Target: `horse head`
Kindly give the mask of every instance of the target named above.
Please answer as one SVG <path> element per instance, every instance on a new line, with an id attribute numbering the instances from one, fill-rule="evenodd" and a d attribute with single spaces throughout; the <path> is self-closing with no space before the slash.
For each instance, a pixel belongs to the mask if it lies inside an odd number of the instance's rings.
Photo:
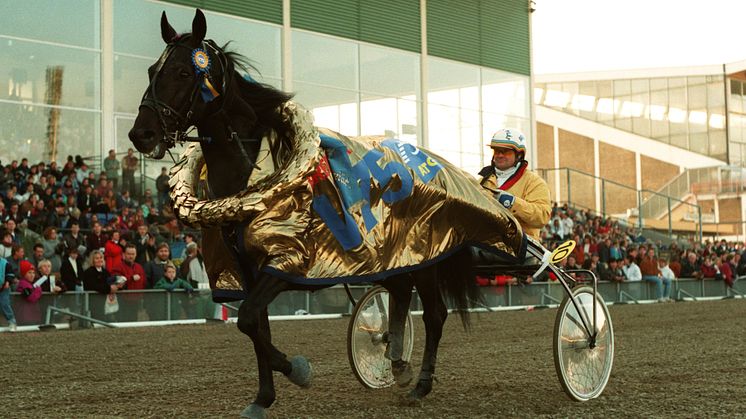
<path id="1" fill-rule="evenodd" d="M 225 94 L 233 73 L 232 62 L 221 49 L 212 40 L 206 39 L 206 18 L 198 8 L 192 23 L 192 32 L 179 35 L 169 23 L 165 11 L 161 17 L 161 35 L 166 47 L 160 57 L 148 70 L 150 82 L 144 93 L 134 125 L 129 134 L 130 139 L 139 152 L 145 153 L 156 159 L 162 158 L 167 150 L 177 143 L 189 140 L 188 133 L 192 127 L 197 126 L 209 116 L 219 112 L 225 105 Z"/>

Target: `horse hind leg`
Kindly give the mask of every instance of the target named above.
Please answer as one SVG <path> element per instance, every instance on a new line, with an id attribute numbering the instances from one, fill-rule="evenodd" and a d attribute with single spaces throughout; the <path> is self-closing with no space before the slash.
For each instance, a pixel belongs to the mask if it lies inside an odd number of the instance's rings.
<path id="1" fill-rule="evenodd" d="M 388 340 L 385 355 L 391 362 L 393 375 L 398 386 L 404 387 L 410 384 L 413 378 L 412 368 L 410 362 L 402 359 L 405 327 L 411 299 L 412 281 L 410 274 L 394 276 L 383 285 L 389 293 L 389 317 Z"/>
<path id="2" fill-rule="evenodd" d="M 426 331 L 426 341 L 420 374 L 416 385 L 406 396 L 407 402 L 415 403 L 420 401 L 431 392 L 437 358 L 438 347 L 442 334 L 443 327 L 448 315 L 447 308 L 434 277 L 434 272 L 430 270 L 426 272 L 420 272 L 416 277 L 415 284 L 423 306 L 423 320 Z"/>

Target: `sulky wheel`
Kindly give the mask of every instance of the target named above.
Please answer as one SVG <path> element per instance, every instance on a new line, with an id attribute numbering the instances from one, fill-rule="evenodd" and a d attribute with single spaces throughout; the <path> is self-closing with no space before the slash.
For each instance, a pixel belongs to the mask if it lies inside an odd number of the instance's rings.
<path id="1" fill-rule="evenodd" d="M 559 306 L 555 323 L 553 348 L 555 366 L 561 386 L 570 397 L 577 401 L 585 401 L 599 396 L 607 384 L 612 368 L 614 352 L 614 339 L 612 323 L 606 306 L 600 294 L 594 297 L 593 287 L 584 286 L 571 290 L 578 308 L 567 295 Z M 585 318 L 589 328 L 593 329 L 593 308 L 595 300 L 596 330 L 595 338 L 589 334 L 583 324 L 581 317 Z"/>
<path id="2" fill-rule="evenodd" d="M 375 286 L 366 292 L 354 307 L 348 329 L 348 356 L 353 372 L 360 383 L 369 388 L 384 388 L 393 385 L 395 381 L 391 368 L 391 362 L 385 355 L 388 340 L 389 316 L 389 294 L 383 287 Z M 409 362 L 412 351 L 414 339 L 411 314 L 408 313 L 405 324 L 402 359 Z"/>

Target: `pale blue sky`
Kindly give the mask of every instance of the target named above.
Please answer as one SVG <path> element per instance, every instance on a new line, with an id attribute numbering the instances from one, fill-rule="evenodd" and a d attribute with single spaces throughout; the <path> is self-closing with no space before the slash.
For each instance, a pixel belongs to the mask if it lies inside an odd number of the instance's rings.
<path id="1" fill-rule="evenodd" d="M 746 27 L 743 23 L 746 18 L 746 0 L 536 0 L 536 11 L 532 14 L 534 70 L 536 74 L 613 70 L 633 68 L 648 68 L 720 64 L 746 60 Z"/>

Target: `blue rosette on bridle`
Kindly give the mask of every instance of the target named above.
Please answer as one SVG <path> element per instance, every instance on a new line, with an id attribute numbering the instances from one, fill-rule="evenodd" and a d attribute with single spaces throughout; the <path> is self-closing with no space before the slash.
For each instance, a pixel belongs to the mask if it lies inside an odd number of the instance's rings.
<path id="1" fill-rule="evenodd" d="M 203 48 L 195 48 L 192 53 L 192 63 L 198 77 L 202 76 L 202 82 L 200 85 L 200 93 L 202 98 L 205 103 L 209 103 L 220 95 L 219 94 L 210 82 L 209 71 L 211 64 L 208 53 Z"/>

